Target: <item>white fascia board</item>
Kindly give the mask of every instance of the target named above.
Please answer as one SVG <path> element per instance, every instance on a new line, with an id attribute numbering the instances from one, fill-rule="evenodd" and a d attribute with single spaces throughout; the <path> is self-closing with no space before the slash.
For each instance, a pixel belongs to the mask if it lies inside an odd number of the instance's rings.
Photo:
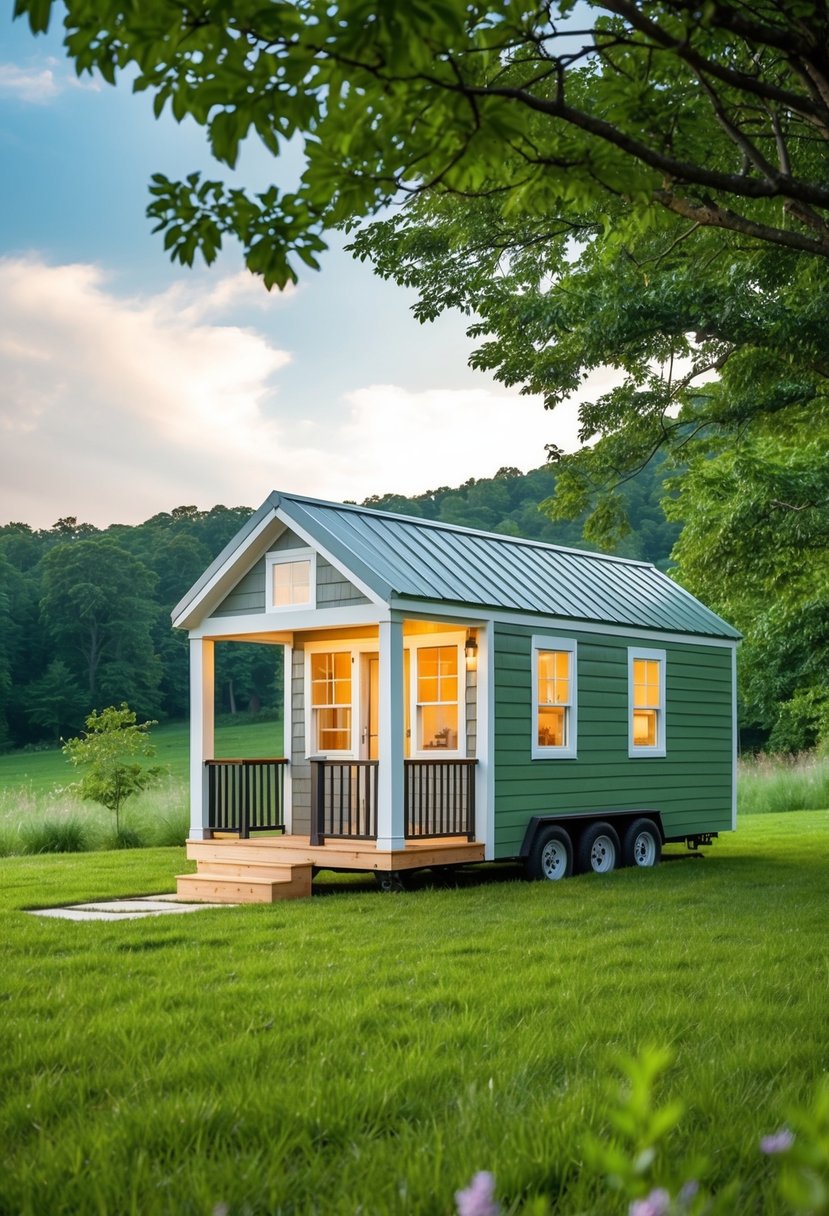
<path id="1" fill-rule="evenodd" d="M 192 638 L 221 638 L 245 636 L 253 640 L 257 634 L 285 634 L 294 632 L 378 624 L 381 619 L 388 619 L 388 609 L 366 604 L 325 609 L 307 609 L 291 612 L 282 610 L 277 613 L 258 613 L 205 619 L 189 633 Z"/>
<path id="2" fill-rule="evenodd" d="M 172 621 L 174 627 L 193 628 L 209 614 L 213 607 L 221 601 L 264 553 L 271 542 L 274 525 L 277 521 L 276 512 L 271 510 L 259 522 L 213 574 L 197 594 Z"/>
<path id="3" fill-rule="evenodd" d="M 280 506 L 276 512 L 276 516 L 287 527 L 321 555 L 345 578 L 366 596 L 372 603 L 377 605 L 388 606 L 388 602 L 373 589 L 349 566 L 332 553 L 330 549 L 315 535 L 309 531 L 288 511 Z"/>
<path id="4" fill-rule="evenodd" d="M 531 630 L 551 630 L 559 633 L 563 631 L 612 636 L 658 642 L 670 642 L 736 649 L 740 640 L 697 634 L 661 631 L 635 627 L 581 621 L 573 619 L 529 613 L 523 614 L 493 610 L 471 605 L 466 609 L 460 605 L 449 605 L 436 601 L 434 606 L 426 605 L 420 600 L 394 599 L 393 604 L 396 609 L 412 619 L 438 620 L 446 618 L 458 621 L 490 621 L 521 626 Z"/>

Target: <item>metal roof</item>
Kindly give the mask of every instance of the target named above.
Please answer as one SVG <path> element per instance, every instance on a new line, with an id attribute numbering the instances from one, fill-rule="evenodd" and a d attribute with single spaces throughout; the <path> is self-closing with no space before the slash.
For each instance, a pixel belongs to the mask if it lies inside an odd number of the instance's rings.
<path id="1" fill-rule="evenodd" d="M 251 546 L 263 549 L 278 520 L 307 537 L 383 602 L 419 601 L 517 612 L 594 623 L 737 640 L 742 635 L 652 564 L 368 509 L 274 491 L 236 535 L 172 612 L 174 624 L 189 627 L 209 608 L 209 599 L 241 576 L 250 561 Z"/>
<path id="2" fill-rule="evenodd" d="M 651 564 L 363 508 L 274 492 L 267 503 L 308 534 L 387 603 L 399 598 L 454 603 L 671 632 L 737 639 L 742 635 Z"/>

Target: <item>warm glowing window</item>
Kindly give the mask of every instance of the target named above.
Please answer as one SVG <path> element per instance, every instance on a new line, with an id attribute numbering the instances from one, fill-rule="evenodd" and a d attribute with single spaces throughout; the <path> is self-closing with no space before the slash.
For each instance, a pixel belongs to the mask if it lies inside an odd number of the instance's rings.
<path id="1" fill-rule="evenodd" d="M 441 750 L 456 751 L 458 747 L 459 707 L 458 647 L 455 645 L 420 647 L 417 652 L 417 710 L 419 747 L 423 750 Z"/>
<path id="2" fill-rule="evenodd" d="M 533 696 L 534 734 L 532 751 L 534 758 L 563 757 L 576 757 L 575 722 L 575 699 L 576 643 L 565 639 L 533 638 Z"/>
<path id="3" fill-rule="evenodd" d="M 282 609 L 302 607 L 313 607 L 315 596 L 314 582 L 315 578 L 314 557 L 310 550 L 301 554 L 269 554 L 267 565 L 268 591 L 267 609 Z"/>
<path id="4" fill-rule="evenodd" d="M 629 651 L 630 705 L 630 754 L 665 755 L 664 717 L 665 713 L 665 651 L 635 651 Z"/>
<path id="5" fill-rule="evenodd" d="M 352 657 L 349 651 L 348 652 L 314 653 L 310 657 L 311 699 L 314 740 L 314 749 L 321 754 L 337 751 L 349 751 L 352 745 Z"/>

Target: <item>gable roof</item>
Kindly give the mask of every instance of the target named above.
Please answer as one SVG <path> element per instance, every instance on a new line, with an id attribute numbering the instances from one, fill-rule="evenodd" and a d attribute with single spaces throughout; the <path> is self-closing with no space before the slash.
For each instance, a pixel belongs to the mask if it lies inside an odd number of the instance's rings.
<path id="1" fill-rule="evenodd" d="M 344 504 L 273 492 L 174 610 L 172 619 L 179 624 L 225 567 L 248 549 L 251 537 L 260 534 L 269 519 L 292 528 L 359 580 L 376 598 L 392 605 L 397 600 L 420 600 L 559 617 L 569 620 L 609 624 L 738 640 L 741 634 L 651 564 Z"/>

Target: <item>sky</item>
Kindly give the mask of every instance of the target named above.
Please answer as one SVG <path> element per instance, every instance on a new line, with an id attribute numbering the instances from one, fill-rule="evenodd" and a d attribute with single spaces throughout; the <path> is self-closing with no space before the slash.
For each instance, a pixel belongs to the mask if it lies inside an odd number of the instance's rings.
<path id="1" fill-rule="evenodd" d="M 235 175 L 211 161 L 203 133 L 194 123 L 153 118 L 150 96 L 76 76 L 61 47 L 60 27 L 38 38 L 5 13 L 0 24 L 0 525 L 17 520 L 41 529 L 68 515 L 93 524 L 136 523 L 179 505 L 257 507 L 274 488 L 338 501 L 394 491 L 408 495 L 491 475 L 504 465 L 528 470 L 544 463 L 546 443 L 576 447 L 575 408 L 569 405 L 551 415 L 540 402 L 467 367 L 472 347 L 460 315 L 421 326 L 410 313 L 414 295 L 382 280 L 333 242 L 319 272 L 307 271 L 297 287 L 271 293 L 245 271 L 238 247 L 229 247 L 211 269 L 172 265 L 145 215 L 150 175 L 157 170 L 177 179 L 197 169 L 255 189 L 287 181 L 296 164 L 278 162 L 255 144 L 245 148 Z"/>

